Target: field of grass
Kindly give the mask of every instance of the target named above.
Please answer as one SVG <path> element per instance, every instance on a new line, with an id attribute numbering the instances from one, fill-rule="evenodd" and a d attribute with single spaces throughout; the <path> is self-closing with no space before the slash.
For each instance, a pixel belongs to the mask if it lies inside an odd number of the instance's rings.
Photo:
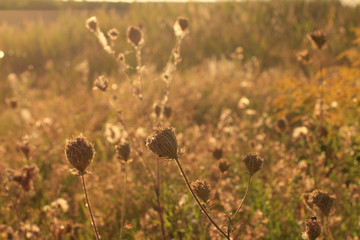
<path id="1" fill-rule="evenodd" d="M 343 7 L 339 2 L 271 1 L 240 3 L 161 3 L 131 4 L 116 8 L 112 5 L 100 4 L 98 8 L 30 10 L 0 10 L 0 239 L 98 239 L 145 239 L 154 240 L 261 239 L 360 240 L 360 8 Z M 83 188 L 86 183 L 86 198 Z"/>

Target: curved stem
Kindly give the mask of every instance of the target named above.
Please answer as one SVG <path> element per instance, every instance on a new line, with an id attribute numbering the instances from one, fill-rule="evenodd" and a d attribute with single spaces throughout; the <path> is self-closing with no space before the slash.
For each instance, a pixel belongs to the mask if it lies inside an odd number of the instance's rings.
<path id="1" fill-rule="evenodd" d="M 230 238 L 217 224 L 214 220 L 208 213 L 205 208 L 204 208 L 194 192 L 193 191 L 191 187 L 184 171 L 178 159 L 175 159 L 175 160 L 180 171 L 186 184 L 188 188 L 188 189 L 196 201 L 198 205 L 210 221 L 216 228 L 226 239 L 230 240 Z"/>
<path id="2" fill-rule="evenodd" d="M 97 229 L 95 221 L 93 214 L 88 197 L 88 196 L 85 183 L 84 177 L 83 173 L 81 176 L 83 188 L 85 196 L 87 206 L 90 214 L 92 225 L 94 229 L 95 235 L 97 240 L 100 240 L 100 236 Z"/>
<path id="3" fill-rule="evenodd" d="M 122 199 L 121 214 L 121 218 L 120 223 L 121 221 L 120 236 L 120 240 L 122 239 L 122 235 L 124 226 L 125 208 L 126 202 L 125 203 L 126 198 L 127 184 L 127 163 L 125 163 L 124 168 L 124 186 Z"/>
<path id="4" fill-rule="evenodd" d="M 242 201 L 240 205 L 232 216 L 231 219 L 231 220 L 235 218 L 236 214 L 239 212 L 243 205 L 247 196 L 250 186 L 252 175 L 250 175 L 248 181 L 247 187 L 243 198 L 242 197 Z"/>

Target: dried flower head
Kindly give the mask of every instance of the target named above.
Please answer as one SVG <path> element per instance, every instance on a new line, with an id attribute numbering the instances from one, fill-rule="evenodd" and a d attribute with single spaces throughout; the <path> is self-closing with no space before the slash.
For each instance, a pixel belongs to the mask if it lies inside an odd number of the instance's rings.
<path id="1" fill-rule="evenodd" d="M 119 34 L 118 30 L 115 28 L 110 29 L 107 33 L 107 34 L 110 38 L 110 39 L 114 41 L 115 40 L 118 38 Z"/>
<path id="2" fill-rule="evenodd" d="M 309 37 L 310 39 L 317 48 L 317 49 L 321 50 L 327 41 L 326 36 L 324 32 L 320 30 L 318 30 L 309 34 Z"/>
<path id="3" fill-rule="evenodd" d="M 322 229 L 320 223 L 320 221 L 315 217 L 310 217 L 306 222 L 306 229 L 305 231 L 307 236 L 309 240 L 316 240 L 316 238 L 320 236 Z"/>
<path id="4" fill-rule="evenodd" d="M 89 30 L 93 32 L 97 32 L 98 30 L 98 22 L 96 17 L 94 16 L 91 17 L 86 20 L 86 26 Z"/>
<path id="5" fill-rule="evenodd" d="M 310 201 L 320 209 L 323 215 L 328 216 L 334 204 L 336 199 L 334 195 L 331 195 L 324 191 L 320 190 L 314 190 L 311 195 L 310 197 Z"/>
<path id="6" fill-rule="evenodd" d="M 147 138 L 146 142 L 146 146 L 155 154 L 162 158 L 173 159 L 178 159 L 178 143 L 173 129 L 169 127 L 160 126 L 160 127 L 155 128 L 152 134 Z"/>
<path id="7" fill-rule="evenodd" d="M 7 98 L 6 101 L 6 103 L 10 108 L 15 109 L 17 108 L 18 104 L 18 102 L 16 98 Z"/>
<path id="8" fill-rule="evenodd" d="M 173 28 L 174 28 L 175 35 L 178 37 L 182 37 L 186 35 L 188 32 L 188 19 L 183 17 L 178 17 L 178 18 L 175 23 Z"/>
<path id="9" fill-rule="evenodd" d="M 280 118 L 276 121 L 276 123 L 275 128 L 277 132 L 283 132 L 287 129 L 288 125 L 288 122 L 286 118 L 284 117 Z"/>
<path id="10" fill-rule="evenodd" d="M 9 172 L 10 178 L 11 179 L 16 182 L 20 184 L 24 191 L 30 191 L 33 187 L 33 183 L 36 178 L 38 174 L 38 169 L 36 165 L 32 165 L 30 166 L 26 166 L 22 168 L 22 169 L 18 171 L 14 171 L 10 170 Z"/>
<path id="11" fill-rule="evenodd" d="M 127 162 L 129 160 L 130 152 L 130 145 L 127 143 L 123 143 L 121 142 L 115 146 L 116 151 L 118 160 L 120 160 L 122 162 Z"/>
<path id="12" fill-rule="evenodd" d="M 127 30 L 127 38 L 129 43 L 133 44 L 133 46 L 137 47 L 142 45 L 144 40 L 143 41 L 142 30 L 141 32 L 140 28 L 133 26 L 129 26 Z"/>
<path id="13" fill-rule="evenodd" d="M 204 181 L 197 180 L 191 184 L 191 186 L 196 195 L 205 203 L 209 200 L 210 194 L 210 189 L 206 182 Z"/>
<path id="14" fill-rule="evenodd" d="M 222 159 L 219 163 L 219 168 L 222 173 L 224 173 L 229 169 L 230 165 L 228 161 L 224 159 Z"/>
<path id="15" fill-rule="evenodd" d="M 106 91 L 106 90 L 108 86 L 108 79 L 106 78 L 103 75 L 99 76 L 99 77 L 95 79 L 94 84 L 94 88 L 96 88 L 103 92 Z"/>
<path id="16" fill-rule="evenodd" d="M 263 163 L 263 159 L 262 159 L 259 157 L 258 157 L 257 153 L 248 153 L 246 157 L 242 160 L 245 164 L 246 168 L 247 169 L 249 174 L 252 175 L 254 174 L 262 168 Z"/>
<path id="17" fill-rule="evenodd" d="M 79 174 L 85 174 L 86 172 L 85 170 L 94 158 L 95 152 L 93 145 L 89 142 L 88 142 L 86 138 L 82 136 L 78 136 L 66 141 L 65 150 L 66 159 L 68 160 L 71 165 L 77 169 Z"/>
<path id="18" fill-rule="evenodd" d="M 212 153 L 213 157 L 217 160 L 221 159 L 223 155 L 223 151 L 222 147 L 215 147 L 212 151 Z"/>

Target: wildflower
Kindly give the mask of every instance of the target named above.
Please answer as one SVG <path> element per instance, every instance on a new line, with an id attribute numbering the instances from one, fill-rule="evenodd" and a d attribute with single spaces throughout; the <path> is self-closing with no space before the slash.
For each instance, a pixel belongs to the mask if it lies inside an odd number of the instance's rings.
<path id="1" fill-rule="evenodd" d="M 137 27 L 133 26 L 129 26 L 127 30 L 127 38 L 129 43 L 133 44 L 134 47 L 137 47 L 143 44 L 143 38 L 141 30 Z"/>
<path id="2" fill-rule="evenodd" d="M 209 200 L 210 195 L 210 191 L 209 187 L 205 181 L 196 180 L 196 181 L 191 184 L 191 186 L 196 195 L 205 203 Z"/>
<path id="3" fill-rule="evenodd" d="M 161 126 L 155 129 L 152 134 L 147 138 L 146 142 L 146 146 L 155 154 L 162 158 L 174 159 L 178 159 L 178 143 L 173 129 L 169 127 L 165 127 Z"/>
<path id="4" fill-rule="evenodd" d="M 66 141 L 65 150 L 65 152 L 66 158 L 69 162 L 78 172 L 81 176 L 87 172 L 85 170 L 94 158 L 95 152 L 94 148 L 92 144 L 88 142 L 86 138 L 81 136 L 77 136 L 79 137 L 76 137 Z"/>
<path id="5" fill-rule="evenodd" d="M 305 126 L 301 126 L 303 127 L 298 127 L 293 130 L 292 138 L 293 137 L 295 139 L 299 138 L 301 135 L 305 136 L 307 135 L 309 131 L 308 130 Z"/>
<path id="6" fill-rule="evenodd" d="M 127 162 L 129 160 L 130 152 L 130 147 L 128 143 L 120 143 L 115 146 L 115 147 L 117 155 L 118 160 L 120 160 L 122 162 Z"/>
<path id="7" fill-rule="evenodd" d="M 259 157 L 258 157 L 257 153 L 248 153 L 246 157 L 242 160 L 245 164 L 246 168 L 247 169 L 249 174 L 252 175 L 254 174 L 262 168 L 263 163 L 263 159 L 262 159 Z"/>

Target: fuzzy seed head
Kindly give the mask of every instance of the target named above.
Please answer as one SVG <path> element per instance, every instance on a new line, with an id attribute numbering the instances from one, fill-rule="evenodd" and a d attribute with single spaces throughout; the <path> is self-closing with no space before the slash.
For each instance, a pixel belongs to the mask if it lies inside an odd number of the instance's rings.
<path id="1" fill-rule="evenodd" d="M 324 191 L 320 190 L 316 190 L 314 191 L 313 191 L 310 197 L 310 201 L 318 207 L 325 216 L 328 216 L 334 204 L 336 199 L 334 195 L 331 195 Z"/>
<path id="2" fill-rule="evenodd" d="M 317 49 L 321 50 L 326 43 L 327 41 L 326 36 L 324 32 L 320 30 L 318 30 L 309 34 L 309 37 L 310 39 L 314 44 L 317 48 Z"/>
<path id="3" fill-rule="evenodd" d="M 246 168 L 247 169 L 249 174 L 252 175 L 254 174 L 262 168 L 263 163 L 263 159 L 259 157 L 258 157 L 257 153 L 248 153 L 246 157 L 242 160 L 245 164 Z"/>
<path id="4" fill-rule="evenodd" d="M 210 189 L 206 182 L 204 181 L 197 180 L 191 184 L 191 186 L 196 195 L 205 203 L 209 200 L 210 196 Z"/>
<path id="5" fill-rule="evenodd" d="M 306 222 L 306 233 L 309 240 L 316 240 L 316 238 L 320 236 L 322 229 L 319 220 L 318 221 L 316 217 L 310 217 Z"/>
<path id="6" fill-rule="evenodd" d="M 95 152 L 93 145 L 89 142 L 88 142 L 86 138 L 82 136 L 78 136 L 66 141 L 65 150 L 65 152 L 66 158 L 73 167 L 79 171 L 79 174 L 86 174 L 85 170 L 94 158 Z"/>
<path id="7" fill-rule="evenodd" d="M 143 38 L 141 30 L 137 27 L 133 26 L 129 26 L 127 30 L 127 36 L 128 42 L 132 44 L 134 47 L 138 47 L 138 46 L 142 45 L 143 41 L 144 41 Z"/>
<path id="8" fill-rule="evenodd" d="M 130 152 L 130 145 L 127 143 L 121 143 L 121 142 L 115 146 L 116 151 L 118 160 L 120 160 L 122 162 L 127 162 L 129 160 Z"/>
<path id="9" fill-rule="evenodd" d="M 174 159 L 178 159 L 178 143 L 173 129 L 169 127 L 165 127 L 161 126 L 155 129 L 151 135 L 147 138 L 146 142 L 146 146 L 155 154 L 161 158 Z"/>
<path id="10" fill-rule="evenodd" d="M 98 30 L 98 22 L 96 17 L 95 16 L 91 16 L 93 17 L 88 18 L 86 22 L 86 26 L 89 30 L 93 32 L 97 32 Z"/>

